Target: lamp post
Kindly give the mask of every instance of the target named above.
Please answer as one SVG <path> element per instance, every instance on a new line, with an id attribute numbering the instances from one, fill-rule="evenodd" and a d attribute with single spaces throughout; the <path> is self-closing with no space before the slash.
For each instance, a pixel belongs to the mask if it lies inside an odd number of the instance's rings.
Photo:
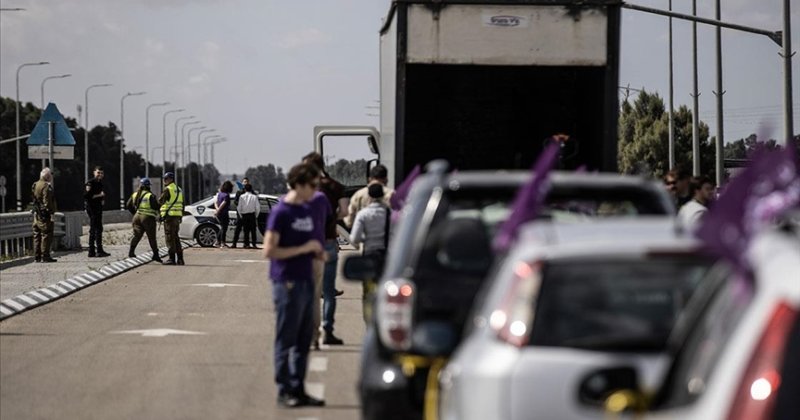
<path id="1" fill-rule="evenodd" d="M 227 138 L 222 137 L 222 138 L 215 139 L 209 142 L 209 145 L 211 145 L 211 162 L 212 166 L 215 166 L 215 160 L 214 145 L 219 143 L 226 142 Z"/>
<path id="2" fill-rule="evenodd" d="M 191 121 L 187 122 L 181 126 L 181 140 L 180 147 L 181 165 L 183 173 L 181 178 L 185 178 L 186 170 L 185 148 L 184 147 L 185 129 L 187 126 L 202 123 L 198 120 L 194 120 L 196 121 Z M 176 172 L 176 183 L 177 181 L 177 170 Z"/>
<path id="3" fill-rule="evenodd" d="M 16 144 L 16 202 L 17 211 L 22 211 L 21 180 L 21 150 L 20 141 L 18 140 Z M 19 89 L 19 76 L 20 70 L 24 67 L 31 66 L 46 65 L 50 62 L 43 61 L 41 62 L 25 63 L 19 66 L 16 71 L 16 138 L 19 139 L 21 135 L 20 132 L 20 122 Z"/>
<path id="4" fill-rule="evenodd" d="M 179 160 L 178 149 L 178 125 L 180 121 L 191 119 L 196 117 L 192 115 L 193 116 L 185 116 L 177 118 L 174 122 L 174 146 L 170 150 L 174 150 L 174 166 L 175 180 L 176 184 L 179 184 L 179 179 L 178 175 L 179 169 L 178 158 Z"/>
<path id="5" fill-rule="evenodd" d="M 193 195 L 193 191 L 192 174 L 187 165 L 187 170 L 188 174 L 187 179 L 189 186 L 189 192 L 190 202 L 192 202 Z M 189 129 L 187 133 L 187 139 L 188 143 L 187 148 L 191 151 L 191 136 L 193 131 L 197 130 L 201 130 L 206 128 L 206 126 L 199 127 L 194 127 Z M 189 164 L 191 161 L 191 153 L 189 153 Z M 199 166 L 199 161 L 198 164 Z"/>
<path id="6" fill-rule="evenodd" d="M 85 182 L 88 182 L 89 178 L 89 172 L 88 153 L 89 145 L 88 147 L 89 127 L 89 101 L 88 103 L 89 95 L 89 91 L 94 88 L 103 87 L 108 87 L 112 84 L 94 84 L 86 88 L 85 93 L 85 116 L 84 139 L 84 149 Z"/>
<path id="7" fill-rule="evenodd" d="M 147 93 L 143 91 L 142 92 L 128 93 L 123 96 L 120 101 L 120 172 L 120 209 L 125 210 L 124 175 L 124 144 L 125 140 L 124 135 L 124 101 L 127 97 L 143 95 Z"/>
<path id="8" fill-rule="evenodd" d="M 219 135 L 211 135 L 202 140 L 202 160 L 204 165 L 208 163 L 209 162 L 208 155 L 208 151 L 207 147 L 211 142 L 213 140 L 223 138 L 223 136 Z"/>
<path id="9" fill-rule="evenodd" d="M 207 129 L 199 132 L 197 136 L 198 153 L 198 157 L 197 159 L 199 163 L 198 168 L 198 181 L 199 187 L 200 197 L 203 197 L 205 192 L 205 188 L 202 170 L 204 163 L 201 159 L 200 155 L 201 147 L 201 138 L 204 133 L 208 133 L 216 131 L 215 129 Z"/>
<path id="10" fill-rule="evenodd" d="M 45 82 L 49 80 L 56 79 L 71 77 L 71 74 L 64 74 L 62 75 L 54 76 L 50 76 L 43 79 L 41 83 L 40 89 L 41 97 L 41 109 L 44 110 L 45 108 L 45 96 L 44 94 Z"/>
<path id="11" fill-rule="evenodd" d="M 162 150 L 163 148 L 162 157 L 162 188 L 163 186 L 163 174 L 167 173 L 166 162 L 166 157 L 167 153 L 166 144 L 166 123 L 167 115 L 174 113 L 177 113 L 185 111 L 185 109 L 174 109 L 176 110 L 171 110 L 164 113 L 162 117 Z"/>
<path id="12" fill-rule="evenodd" d="M 169 105 L 169 102 L 152 103 L 146 107 L 146 117 L 145 154 L 145 176 L 149 178 L 149 164 L 150 166 L 149 153 L 150 150 L 149 145 L 149 112 L 151 108 L 160 106 L 164 106 Z"/>

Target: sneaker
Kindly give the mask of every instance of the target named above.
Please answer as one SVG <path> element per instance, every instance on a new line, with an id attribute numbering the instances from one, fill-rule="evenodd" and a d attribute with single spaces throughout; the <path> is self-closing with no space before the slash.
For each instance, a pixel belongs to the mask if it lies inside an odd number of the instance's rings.
<path id="1" fill-rule="evenodd" d="M 278 395 L 277 402 L 279 406 L 286 408 L 295 408 L 301 406 L 301 400 L 299 397 L 289 393 L 283 393 Z"/>
<path id="2" fill-rule="evenodd" d="M 327 331 L 324 335 L 323 344 L 328 345 L 342 345 L 344 344 L 343 340 L 335 336 L 332 332 L 327 334 Z"/>
<path id="3" fill-rule="evenodd" d="M 184 258 L 180 258 L 178 259 L 176 264 L 179 265 L 185 265 L 185 263 L 183 259 Z"/>
<path id="4" fill-rule="evenodd" d="M 325 401 L 311 396 L 304 393 L 298 397 L 299 401 L 300 401 L 300 405 L 305 406 L 318 407 L 325 406 Z"/>
<path id="5" fill-rule="evenodd" d="M 35 258 L 35 262 L 37 263 L 41 262 L 42 258 L 41 256 L 36 256 Z"/>
<path id="6" fill-rule="evenodd" d="M 57 262 L 57 259 L 52 258 L 48 256 L 49 257 L 43 257 L 41 260 L 42 263 L 52 263 Z"/>
<path id="7" fill-rule="evenodd" d="M 176 262 L 173 260 L 166 260 L 162 262 L 162 265 L 176 265 Z"/>
<path id="8" fill-rule="evenodd" d="M 99 251 L 96 253 L 96 257 L 101 258 L 107 257 L 111 256 L 111 254 L 104 251 Z"/>

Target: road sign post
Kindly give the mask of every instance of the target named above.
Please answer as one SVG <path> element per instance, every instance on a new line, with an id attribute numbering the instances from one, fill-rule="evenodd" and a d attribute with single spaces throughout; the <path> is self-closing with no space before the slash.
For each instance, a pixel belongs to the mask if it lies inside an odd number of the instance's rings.
<path id="1" fill-rule="evenodd" d="M 54 103 L 49 103 L 27 141 L 29 159 L 48 159 L 50 168 L 53 169 L 55 159 L 70 160 L 74 159 L 74 149 L 75 141 L 62 115 Z"/>

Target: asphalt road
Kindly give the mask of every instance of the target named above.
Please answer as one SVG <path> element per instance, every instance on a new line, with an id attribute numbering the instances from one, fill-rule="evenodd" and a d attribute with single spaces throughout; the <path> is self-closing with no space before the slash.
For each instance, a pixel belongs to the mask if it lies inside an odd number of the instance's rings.
<path id="1" fill-rule="evenodd" d="M 347 344 L 311 352 L 307 389 L 310 394 L 327 399 L 326 408 L 277 409 L 272 367 L 274 316 L 266 264 L 258 250 L 188 249 L 185 267 L 167 267 L 151 263 L 0 323 L 0 419 L 358 419 L 358 401 L 355 389 L 363 328 L 360 285 L 339 280 L 337 287 L 346 291 L 337 304 L 337 333 Z"/>

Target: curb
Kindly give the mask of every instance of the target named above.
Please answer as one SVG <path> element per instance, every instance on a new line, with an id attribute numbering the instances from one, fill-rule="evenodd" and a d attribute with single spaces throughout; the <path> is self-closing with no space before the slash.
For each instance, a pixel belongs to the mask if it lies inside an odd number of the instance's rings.
<path id="1" fill-rule="evenodd" d="M 26 292 L 15 297 L 4 300 L 0 303 L 0 321 L 34 308 L 64 297 L 84 288 L 111 278 L 137 267 L 141 266 L 150 262 L 153 255 L 152 250 L 135 257 L 116 261 L 97 269 L 86 273 L 78 274 L 70 278 L 49 286 L 33 291 Z M 163 247 L 158 250 L 161 257 L 166 256 L 168 252 L 168 247 Z"/>

